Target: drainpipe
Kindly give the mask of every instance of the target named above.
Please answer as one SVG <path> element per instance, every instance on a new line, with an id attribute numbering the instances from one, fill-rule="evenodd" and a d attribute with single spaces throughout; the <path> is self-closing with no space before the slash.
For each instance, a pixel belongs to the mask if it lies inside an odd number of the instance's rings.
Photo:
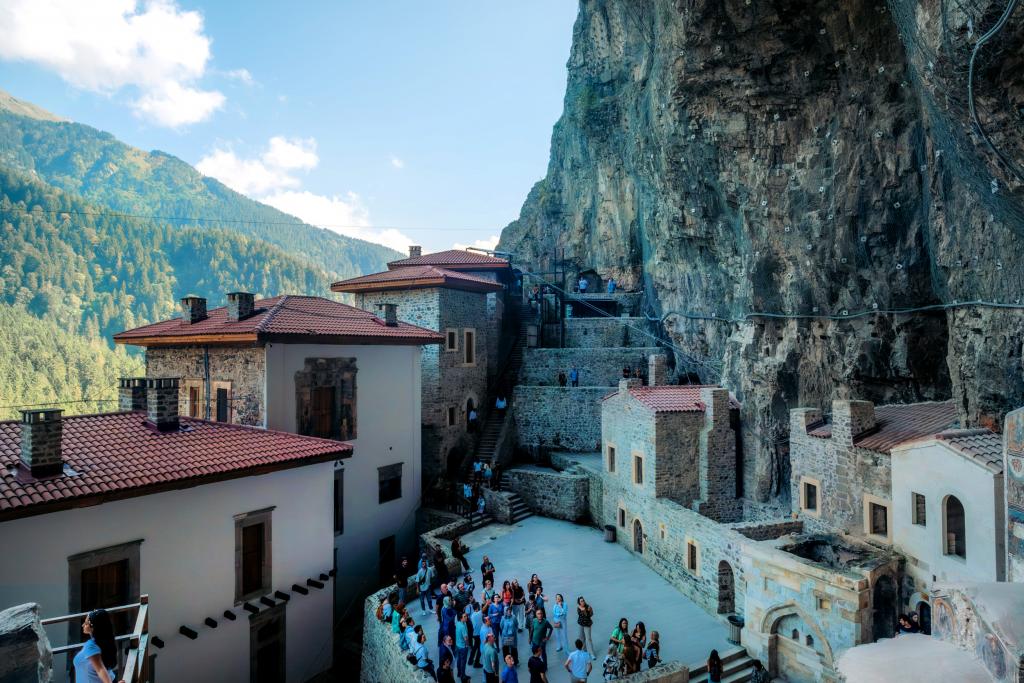
<path id="1" fill-rule="evenodd" d="M 204 356 L 203 360 L 204 366 L 204 386 L 205 402 L 204 419 L 209 420 L 211 419 L 211 399 L 210 376 L 209 355 L 208 346 L 203 345 Z"/>

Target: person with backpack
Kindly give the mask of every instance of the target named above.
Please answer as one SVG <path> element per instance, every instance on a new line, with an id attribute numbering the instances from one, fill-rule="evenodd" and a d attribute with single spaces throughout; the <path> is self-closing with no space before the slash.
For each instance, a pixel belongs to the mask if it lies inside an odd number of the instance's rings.
<path id="1" fill-rule="evenodd" d="M 648 664 L 649 669 L 654 667 L 661 662 L 660 655 L 660 634 L 657 630 L 651 632 L 650 640 L 644 653 L 644 657 Z"/>

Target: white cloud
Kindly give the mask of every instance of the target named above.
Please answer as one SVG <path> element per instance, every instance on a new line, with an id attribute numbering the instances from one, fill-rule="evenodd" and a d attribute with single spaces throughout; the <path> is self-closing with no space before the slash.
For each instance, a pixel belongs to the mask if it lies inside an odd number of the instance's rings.
<path id="1" fill-rule="evenodd" d="M 345 235 L 384 245 L 402 252 L 414 241 L 396 229 L 386 229 L 380 230 L 371 228 L 368 210 L 357 193 L 350 192 L 342 196 L 326 196 L 304 191 L 283 191 L 261 198 L 263 202 L 299 218 L 308 223 Z"/>
<path id="2" fill-rule="evenodd" d="M 269 140 L 267 149 L 262 156 L 263 162 L 269 166 L 289 170 L 312 169 L 320 162 L 316 150 L 316 140 L 312 138 L 290 140 L 280 136 L 275 136 Z"/>
<path id="3" fill-rule="evenodd" d="M 317 142 L 314 138 L 288 138 L 277 136 L 271 138 L 262 152 L 254 158 L 242 158 L 229 149 L 218 148 L 202 158 L 195 167 L 204 174 L 215 178 L 237 191 L 301 219 L 309 224 L 325 228 L 341 234 L 388 246 L 404 252 L 408 244 L 414 243 L 409 237 L 394 229 L 379 230 L 371 228 L 368 209 L 358 194 L 351 192 L 331 196 L 316 194 L 301 188 L 301 181 L 294 173 L 298 171 L 307 171 L 318 166 Z"/>
<path id="4" fill-rule="evenodd" d="M 493 235 L 484 239 L 476 240 L 471 244 L 454 243 L 453 248 L 458 249 L 465 249 L 471 247 L 475 248 L 492 250 L 496 247 L 499 240 L 499 235 Z"/>
<path id="5" fill-rule="evenodd" d="M 403 169 L 405 166 L 405 162 L 401 159 L 395 156 L 391 156 L 390 162 L 393 167 L 397 169 Z"/>
<path id="6" fill-rule="evenodd" d="M 204 120 L 224 104 L 224 96 L 217 91 L 200 89 L 195 83 L 205 75 L 210 56 L 210 38 L 203 33 L 203 18 L 199 12 L 182 10 L 171 0 L 152 0 L 142 5 L 133 0 L 5 0 L 0 6 L 0 59 L 31 62 L 56 73 L 74 87 L 110 95 L 124 88 L 134 88 L 139 96 L 131 103 L 137 114 L 162 125 L 175 127 Z"/>
<path id="7" fill-rule="evenodd" d="M 315 168 L 319 162 L 315 139 L 290 139 L 280 136 L 270 138 L 265 149 L 258 158 L 247 159 L 239 157 L 230 149 L 216 149 L 204 157 L 196 164 L 196 168 L 203 174 L 217 179 L 238 192 L 258 199 L 262 196 L 288 188 L 297 188 L 302 182 L 291 172 Z"/>
<path id="8" fill-rule="evenodd" d="M 245 85 L 250 86 L 255 84 L 255 80 L 250 72 L 244 68 L 227 71 L 224 75 L 232 79 L 237 80 Z"/>

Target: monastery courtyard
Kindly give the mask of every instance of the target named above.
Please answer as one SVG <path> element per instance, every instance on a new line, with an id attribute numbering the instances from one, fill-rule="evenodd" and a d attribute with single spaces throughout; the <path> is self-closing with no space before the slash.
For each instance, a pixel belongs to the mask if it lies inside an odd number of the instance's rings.
<path id="1" fill-rule="evenodd" d="M 712 647 L 724 654 L 737 648 L 726 640 L 727 627 L 688 599 L 621 545 L 604 542 L 602 533 L 593 528 L 534 515 L 513 526 L 492 524 L 462 537 L 470 549 L 468 556 L 478 598 L 482 588 L 479 568 L 485 553 L 495 565 L 497 586 L 506 579 L 518 578 L 524 586 L 534 572 L 543 582 L 548 614 L 555 595 L 561 593 L 570 607 L 569 642 L 571 650 L 577 634 L 574 605 L 581 594 L 594 608 L 593 642 L 600 652 L 590 679 L 600 680 L 601 665 L 611 633 L 620 617 L 628 618 L 631 630 L 636 621 L 643 621 L 649 634 L 653 629 L 660 632 L 663 661 L 678 660 L 695 667 L 703 663 Z M 548 648 L 549 666 L 548 677 L 552 683 L 570 680 L 563 666 L 566 654 L 555 652 L 556 645 L 552 636 Z M 433 617 L 421 617 L 417 599 L 410 604 L 410 611 L 425 627 L 432 658 L 436 657 L 438 624 Z M 526 662 L 530 655 L 525 630 L 519 640 L 521 681 L 527 679 Z M 479 681 L 479 670 L 468 667 L 467 674 Z"/>

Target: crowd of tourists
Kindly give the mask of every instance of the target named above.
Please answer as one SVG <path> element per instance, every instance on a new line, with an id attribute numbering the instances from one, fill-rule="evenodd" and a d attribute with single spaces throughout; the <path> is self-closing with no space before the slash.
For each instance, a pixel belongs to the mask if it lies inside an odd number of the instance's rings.
<path id="1" fill-rule="evenodd" d="M 389 597 L 382 599 L 376 617 L 389 625 L 408 661 L 440 683 L 470 682 L 472 669 L 481 669 L 484 683 L 518 683 L 524 659 L 529 683 L 548 683 L 549 667 L 565 668 L 574 683 L 584 683 L 597 668 L 606 682 L 659 665 L 661 645 L 658 631 L 649 631 L 641 620 L 631 628 L 627 619 L 622 617 L 609 635 L 607 652 L 598 653 L 593 640 L 594 608 L 580 595 L 572 606 L 562 594 L 546 591 L 539 576 L 533 573 L 524 586 L 517 578 L 496 579 L 497 569 L 486 554 L 479 568 L 480 584 L 476 583 L 465 556 L 469 549 L 457 538 L 452 541 L 452 555 L 461 563 L 458 575 L 449 575 L 440 546 L 429 547 L 412 571 L 407 558 L 403 558 L 395 577 L 398 583 L 397 604 Z M 435 659 L 421 621 L 434 619 L 438 626 Z M 419 612 L 406 599 L 406 586 L 414 581 L 418 590 Z M 570 641 L 570 629 L 575 637 Z"/>

